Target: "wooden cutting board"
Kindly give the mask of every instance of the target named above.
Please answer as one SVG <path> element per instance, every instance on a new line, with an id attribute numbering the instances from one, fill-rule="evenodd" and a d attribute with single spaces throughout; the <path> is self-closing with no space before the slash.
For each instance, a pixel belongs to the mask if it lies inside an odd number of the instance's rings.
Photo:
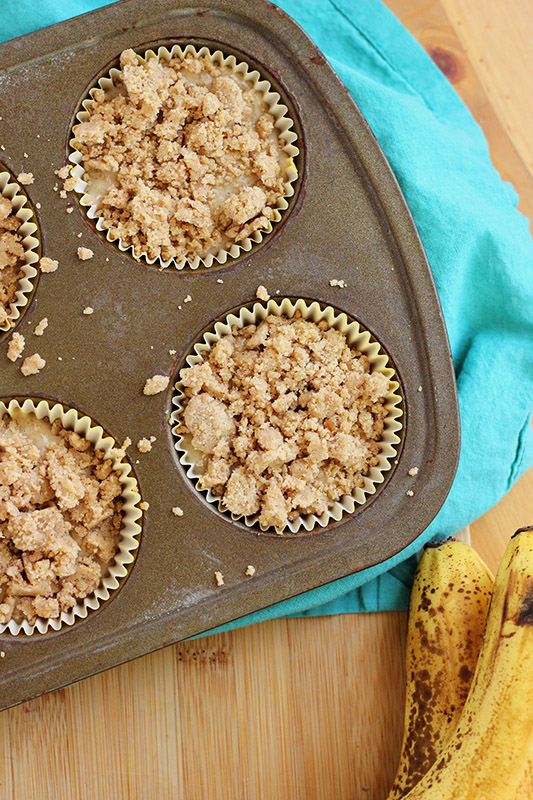
<path id="1" fill-rule="evenodd" d="M 406 614 L 400 613 L 283 620 L 174 646 L 0 714 L 0 797 L 15 800 L 156 800 L 384 800 L 395 770 L 402 732 Z M 528 76 L 532 75 L 533 4 L 520 0 L 389 0 L 387 4 L 425 47 L 465 100 L 488 137 L 493 161 L 505 180 L 511 180 L 520 194 L 520 209 L 533 220 L 533 113 Z M 496 507 L 472 526 L 472 542 L 494 570 L 512 531 L 533 521 L 533 473 L 532 469 Z"/>

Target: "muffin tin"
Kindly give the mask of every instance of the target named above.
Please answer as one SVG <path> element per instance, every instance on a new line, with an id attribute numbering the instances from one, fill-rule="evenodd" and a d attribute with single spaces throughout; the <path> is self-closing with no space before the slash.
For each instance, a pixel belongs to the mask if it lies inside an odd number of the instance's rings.
<path id="1" fill-rule="evenodd" d="M 110 599 L 71 627 L 29 636 L 0 635 L 0 709 L 20 702 L 382 561 L 406 547 L 429 523 L 445 500 L 455 473 L 459 449 L 459 426 L 454 374 L 443 319 L 428 264 L 404 199 L 377 142 L 348 93 L 315 46 L 290 18 L 270 3 L 235 0 L 207 0 L 198 11 L 174 0 L 157 0 L 147 9 L 142 0 L 127 0 L 0 46 L 0 168 L 34 173 L 34 183 L 25 189 L 36 215 L 44 255 L 60 260 L 57 272 L 44 275 L 16 327 L 26 336 L 25 356 L 37 351 L 48 361 L 40 374 L 26 378 L 5 357 L 7 340 L 0 342 L 1 398 L 41 397 L 81 410 L 118 442 L 156 436 L 152 451 L 141 455 L 133 445 L 127 453 L 148 510 L 143 515 L 141 544 L 129 575 Z M 193 487 L 179 463 L 169 423 L 176 370 L 213 321 L 254 300 L 259 283 L 273 296 L 318 300 L 355 318 L 381 342 L 399 377 L 405 415 L 397 462 L 375 494 L 350 515 L 308 536 L 265 536 L 218 513 Z M 298 132 L 298 180 L 287 210 L 271 234 L 233 261 L 207 268 L 160 271 L 123 253 L 94 228 L 74 194 L 61 200 L 54 171 L 68 162 L 70 133 L 80 103 L 102 72 L 111 69 L 125 47 L 140 51 L 174 43 L 220 48 L 259 69 L 281 95 Z M 173 378 L 166 393 L 148 397 L 141 392 L 147 377 L 162 373 Z M 42 338 L 33 338 L 32 329 L 46 315 L 50 323 Z M 94 250 L 93 259 L 80 262 L 75 252 L 80 245 Z M 217 588 L 214 571 L 223 572 L 225 584 Z M 257 568 L 254 578 L 244 575 L 249 563 Z M 182 518 L 171 513 L 174 505 L 184 509 Z M 91 316 L 81 314 L 86 305 L 95 308 Z M 329 283 L 344 280 L 345 289 Z M 416 478 L 407 473 L 418 466 Z"/>

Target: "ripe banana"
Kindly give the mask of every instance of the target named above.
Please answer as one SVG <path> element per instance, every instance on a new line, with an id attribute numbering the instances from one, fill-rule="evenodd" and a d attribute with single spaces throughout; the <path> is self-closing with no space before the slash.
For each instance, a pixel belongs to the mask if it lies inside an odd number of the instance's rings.
<path id="1" fill-rule="evenodd" d="M 430 770 L 405 798 L 409 800 L 515 800 L 531 796 L 531 763 L 533 759 L 533 528 L 518 530 L 508 546 L 497 573 L 481 651 L 472 684 L 456 730 Z"/>
<path id="2" fill-rule="evenodd" d="M 403 742 L 399 766 L 388 800 L 400 800 L 422 779 L 446 745 L 456 727 L 471 684 L 480 649 L 493 586 L 493 576 L 474 549 L 460 541 L 451 540 L 425 549 L 418 566 L 411 594 L 409 616 L 406 661 L 407 686 Z"/>

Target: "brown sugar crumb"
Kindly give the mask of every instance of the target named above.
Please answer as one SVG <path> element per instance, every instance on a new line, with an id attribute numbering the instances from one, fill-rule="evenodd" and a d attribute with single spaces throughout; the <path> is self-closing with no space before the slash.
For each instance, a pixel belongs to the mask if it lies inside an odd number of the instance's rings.
<path id="1" fill-rule="evenodd" d="M 0 196 L 0 325 L 4 326 L 8 323 L 11 304 L 16 300 L 16 294 L 20 281 L 24 275 L 23 269 L 24 249 L 21 235 L 17 232 L 22 223 L 14 213 L 11 201 L 7 198 Z"/>
<path id="2" fill-rule="evenodd" d="M 180 371 L 185 399 L 179 430 L 185 440 L 185 446 L 197 451 L 203 473 L 198 483 L 199 489 L 208 489 L 221 499 L 222 506 L 236 515 L 258 515 L 261 526 L 281 528 L 301 514 L 322 514 L 344 495 L 349 495 L 364 484 L 364 477 L 377 463 L 386 412 L 384 400 L 389 388 L 388 378 L 380 372 L 372 372 L 368 358 L 349 346 L 345 336 L 323 321 L 317 324 L 296 315 L 292 318 L 270 315 L 262 322 L 234 329 L 210 349 L 208 359 Z"/>
<path id="3" fill-rule="evenodd" d="M 215 571 L 214 575 L 218 587 L 219 586 L 220 587 L 224 585 L 224 579 L 223 574 L 219 571 Z"/>
<path id="4" fill-rule="evenodd" d="M 89 120 L 75 126 L 75 134 L 82 157 L 88 194 L 94 193 L 104 228 L 127 247 L 133 246 L 136 255 L 179 261 L 227 249 L 259 230 L 268 230 L 278 201 L 284 195 L 284 174 L 291 160 L 283 151 L 272 117 L 261 95 L 224 66 L 190 53 L 183 58 L 175 56 L 168 62 L 151 59 L 143 63 L 130 48 L 120 55 L 121 77 L 111 93 L 96 89 Z"/>
<path id="5" fill-rule="evenodd" d="M 183 516 L 183 509 L 180 508 L 182 507 L 176 506 L 172 508 L 172 512 L 175 516 L 179 517 Z"/>
<path id="6" fill-rule="evenodd" d="M 117 550 L 121 521 L 121 486 L 118 472 L 113 472 L 111 463 L 84 438 L 64 429 L 59 420 L 52 423 L 21 412 L 0 421 L 0 622 L 6 624 L 12 619 L 19 623 L 26 619 L 32 624 L 39 618 L 56 618 L 95 590 L 107 572 Z"/>
<path id="7" fill-rule="evenodd" d="M 142 437 L 137 443 L 137 449 L 142 453 L 146 453 L 152 450 L 152 443 L 148 438 Z"/>
<path id="8" fill-rule="evenodd" d="M 38 336 L 42 336 L 45 330 L 48 326 L 48 320 L 45 316 L 45 318 L 41 319 L 39 323 L 36 326 L 34 330 L 34 334 Z"/>
<path id="9" fill-rule="evenodd" d="M 159 393 L 165 390 L 168 386 L 170 380 L 169 376 L 159 375 L 155 375 L 147 380 L 143 389 L 143 393 L 146 395 L 154 395 Z"/>
<path id="10" fill-rule="evenodd" d="M 21 185 L 29 185 L 33 184 L 34 180 L 33 173 L 29 172 L 28 173 L 22 172 L 17 175 L 17 179 Z"/>
<path id="11" fill-rule="evenodd" d="M 94 253 L 90 248 L 84 247 L 78 247 L 77 250 L 77 254 L 79 259 L 83 261 L 91 259 L 93 257 Z"/>
<path id="12" fill-rule="evenodd" d="M 41 272 L 46 273 L 50 273 L 55 272 L 58 268 L 58 261 L 47 257 L 41 257 L 40 262 L 40 266 Z"/>
<path id="13" fill-rule="evenodd" d="M 12 336 L 9 343 L 7 353 L 7 358 L 13 362 L 17 360 L 21 355 L 24 349 L 25 345 L 25 338 L 21 333 L 15 332 Z"/>
<path id="14" fill-rule="evenodd" d="M 38 373 L 46 365 L 46 361 L 37 353 L 36 353 L 31 356 L 28 356 L 23 362 L 21 367 L 21 371 L 24 376 L 30 376 Z"/>
<path id="15" fill-rule="evenodd" d="M 267 290 L 263 285 L 259 285 L 257 288 L 256 293 L 256 297 L 261 300 L 263 301 L 267 301 L 271 298 Z"/>
<path id="16" fill-rule="evenodd" d="M 256 568 L 252 565 L 248 565 L 246 570 L 245 571 L 245 575 L 250 576 L 254 576 L 256 572 Z"/>

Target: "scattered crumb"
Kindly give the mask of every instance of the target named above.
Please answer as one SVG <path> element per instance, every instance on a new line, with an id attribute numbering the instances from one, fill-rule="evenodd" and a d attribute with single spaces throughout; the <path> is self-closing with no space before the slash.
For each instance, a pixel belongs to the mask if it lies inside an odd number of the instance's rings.
<path id="1" fill-rule="evenodd" d="M 78 258 L 83 261 L 91 259 L 93 257 L 94 253 L 92 249 L 85 247 L 78 247 L 77 252 Z"/>
<path id="2" fill-rule="evenodd" d="M 142 501 L 139 504 L 139 508 L 144 511 L 147 511 L 149 508 L 150 507 L 148 502 Z"/>
<path id="3" fill-rule="evenodd" d="M 172 512 L 174 515 L 178 517 L 182 517 L 184 513 L 182 508 L 178 506 L 176 506 L 172 508 Z"/>
<path id="4" fill-rule="evenodd" d="M 66 199 L 67 197 L 67 193 L 63 188 L 61 191 L 60 189 L 59 195 L 61 199 Z"/>
<path id="5" fill-rule="evenodd" d="M 29 172 L 29 173 L 22 172 L 18 174 L 17 179 L 21 185 L 29 185 L 33 184 L 34 180 L 34 178 L 33 173 Z"/>
<path id="6" fill-rule="evenodd" d="M 422 392 L 423 388 L 421 385 L 420 385 L 417 390 L 418 392 Z"/>
<path id="7" fill-rule="evenodd" d="M 36 203 L 36 207 L 39 211 L 41 208 L 42 207 L 40 202 L 38 202 Z"/>
<path id="8" fill-rule="evenodd" d="M 66 213 L 71 214 L 73 211 L 74 210 L 72 206 L 68 207 L 67 206 Z"/>
<path id="9" fill-rule="evenodd" d="M 147 380 L 143 389 L 143 393 L 146 395 L 154 395 L 159 393 L 165 390 L 168 386 L 170 380 L 169 376 L 159 375 L 159 374 L 147 379 Z"/>
<path id="10" fill-rule="evenodd" d="M 21 367 L 21 371 L 24 376 L 28 376 L 36 374 L 46 365 L 46 361 L 37 353 L 36 353 L 31 356 L 28 356 L 24 361 Z"/>
<path id="11" fill-rule="evenodd" d="M 175 355 L 177 351 L 175 349 L 171 349 L 168 351 L 171 356 Z"/>
<path id="12" fill-rule="evenodd" d="M 25 343 L 25 338 L 21 333 L 15 332 L 12 336 L 9 342 L 7 353 L 7 358 L 13 362 L 17 360 L 21 355 L 24 349 Z"/>
<path id="13" fill-rule="evenodd" d="M 152 435 L 150 437 L 150 442 L 152 443 L 156 441 L 156 437 Z"/>
<path id="14" fill-rule="evenodd" d="M 259 285 L 257 288 L 256 293 L 256 297 L 263 301 L 267 301 L 271 298 L 267 290 L 264 285 Z"/>
<path id="15" fill-rule="evenodd" d="M 220 278 L 215 281 L 219 284 L 223 284 L 224 283 L 223 279 Z"/>
<path id="16" fill-rule="evenodd" d="M 46 420 L 38 420 L 35 415 L 16 412 L 11 416 L 6 415 L 0 422 L 0 440 L 2 444 L 2 513 L 0 517 L 0 558 L 2 585 L 0 600 L 0 623 L 7 624 L 11 618 L 21 623 L 25 617 L 32 624 L 39 618 L 56 618 L 73 607 L 77 601 L 93 593 L 115 558 L 122 521 L 120 473 L 113 472 L 111 462 L 86 439 L 74 432 L 63 428 L 59 420 L 51 424 Z"/>
<path id="17" fill-rule="evenodd" d="M 28 158 L 29 157 L 26 151 L 25 153 L 24 151 L 23 156 L 24 158 Z"/>
<path id="18" fill-rule="evenodd" d="M 219 587 L 224 585 L 224 579 L 223 574 L 219 571 L 215 571 L 214 575 L 215 577 L 216 582 Z"/>
<path id="19" fill-rule="evenodd" d="M 63 360 L 62 357 L 58 357 L 58 360 L 61 361 Z"/>
<path id="20" fill-rule="evenodd" d="M 81 238 L 83 234 L 84 233 L 80 231 L 77 235 L 77 238 Z"/>
<path id="21" fill-rule="evenodd" d="M 187 303 L 192 301 L 192 299 L 191 295 L 188 295 L 184 298 L 183 303 Z"/>
<path id="22" fill-rule="evenodd" d="M 0 651 L 0 658 L 4 658 L 6 654 L 4 651 Z"/>
<path id="23" fill-rule="evenodd" d="M 142 453 L 146 453 L 152 450 L 152 444 L 150 440 L 144 437 L 137 442 L 137 449 Z"/>
<path id="24" fill-rule="evenodd" d="M 412 497 L 414 494 L 415 493 L 411 490 L 408 490 L 406 493 L 407 496 Z"/>
<path id="25" fill-rule="evenodd" d="M 408 474 L 413 477 L 417 475 L 419 471 L 419 468 L 415 467 L 409 469 Z"/>
<path id="26" fill-rule="evenodd" d="M 48 326 L 48 320 L 45 316 L 45 318 L 41 319 L 39 323 L 37 325 L 34 330 L 34 334 L 38 336 L 42 336 L 45 330 Z"/>
<path id="27" fill-rule="evenodd" d="M 69 173 L 69 165 L 65 165 L 58 170 L 54 170 L 54 174 L 58 176 L 61 180 L 64 180 L 68 177 Z"/>
<path id="28" fill-rule="evenodd" d="M 329 282 L 331 287 L 345 288 L 348 286 L 347 285 L 343 279 L 338 280 L 336 279 L 331 279 Z"/>
<path id="29" fill-rule="evenodd" d="M 76 183 L 76 178 L 72 177 L 68 177 L 64 182 L 63 186 L 64 190 L 68 192 L 74 190 Z"/>
<path id="30" fill-rule="evenodd" d="M 131 438 L 130 437 L 126 437 L 124 440 L 124 442 L 122 444 L 122 448 L 124 451 L 126 450 L 131 446 L 132 442 Z"/>
<path id="31" fill-rule="evenodd" d="M 93 314 L 94 310 L 92 307 L 88 306 L 84 308 L 82 313 L 85 315 L 89 315 Z"/>
<path id="32" fill-rule="evenodd" d="M 55 272 L 58 268 L 58 261 L 47 257 L 41 257 L 40 262 L 40 268 L 43 273 L 50 273 Z"/>
<path id="33" fill-rule="evenodd" d="M 252 565 L 248 565 L 244 575 L 251 576 L 255 575 L 256 571 L 256 568 Z"/>

